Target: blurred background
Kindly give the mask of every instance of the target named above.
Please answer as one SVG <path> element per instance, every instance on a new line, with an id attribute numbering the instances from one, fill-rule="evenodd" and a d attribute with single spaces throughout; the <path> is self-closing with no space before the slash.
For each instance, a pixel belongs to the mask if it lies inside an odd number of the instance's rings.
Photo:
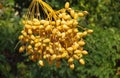
<path id="1" fill-rule="evenodd" d="M 32 0 L 0 0 L 0 78 L 120 78 L 120 7 L 120 0 L 43 0 L 46 2 L 51 5 L 54 9 L 58 9 L 63 8 L 66 1 L 69 1 L 71 5 L 70 6 L 75 9 L 78 10 L 83 11 L 85 10 L 89 12 L 89 15 L 86 16 L 86 20 L 85 18 L 84 21 L 81 21 L 81 25 L 87 28 L 93 29 L 94 31 L 93 35 L 89 35 L 84 39 L 86 40 L 86 44 L 85 49 L 90 53 L 84 57 L 86 64 L 84 65 L 79 65 L 77 62 L 74 70 L 71 70 L 66 66 L 64 60 L 60 68 L 56 68 L 55 66 L 51 66 L 47 65 L 44 67 L 40 67 L 35 63 L 31 62 L 25 54 L 21 54 L 17 51 L 20 45 L 15 46 L 18 42 L 18 37 L 23 27 L 22 22 L 21 24 L 22 17 L 25 13 L 31 1 Z"/>

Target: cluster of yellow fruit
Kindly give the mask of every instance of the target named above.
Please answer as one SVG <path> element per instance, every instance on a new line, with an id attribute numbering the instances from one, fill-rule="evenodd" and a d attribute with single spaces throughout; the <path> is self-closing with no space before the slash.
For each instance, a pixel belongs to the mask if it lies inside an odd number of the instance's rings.
<path id="1" fill-rule="evenodd" d="M 31 20 L 27 20 L 23 21 L 24 26 L 25 26 L 23 30 L 21 31 L 22 35 L 19 36 L 19 39 L 23 45 L 19 48 L 19 52 L 24 52 L 22 51 L 26 50 L 26 52 L 29 56 L 31 60 L 36 61 L 38 61 L 38 63 L 40 66 L 44 66 L 45 65 L 44 63 L 45 59 L 49 64 L 53 64 L 51 63 L 56 62 L 56 66 L 59 67 L 61 59 L 65 59 L 67 60 L 69 65 L 71 69 L 74 69 L 74 60 L 78 60 L 80 63 L 81 64 L 85 64 L 84 60 L 82 59 L 83 55 L 89 54 L 88 53 L 87 51 L 83 49 L 83 47 L 85 44 L 85 42 L 83 38 L 88 34 L 90 34 L 94 31 L 89 29 L 82 32 L 79 32 L 78 27 L 79 26 L 78 22 L 78 18 L 81 17 L 85 16 L 87 13 L 87 11 L 81 12 L 77 12 L 71 8 L 70 9 L 68 1 L 65 5 L 65 8 L 62 9 L 58 11 L 55 11 L 55 13 L 57 17 L 57 19 L 53 20 L 48 20 L 42 19 L 40 20 L 35 18 Z M 50 15 L 52 14 L 50 13 L 49 13 Z"/>

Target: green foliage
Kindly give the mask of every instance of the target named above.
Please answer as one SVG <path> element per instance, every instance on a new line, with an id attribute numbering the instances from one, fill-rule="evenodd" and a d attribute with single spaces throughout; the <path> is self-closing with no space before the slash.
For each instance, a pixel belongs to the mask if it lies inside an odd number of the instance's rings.
<path id="1" fill-rule="evenodd" d="M 118 23 L 120 18 L 120 14 L 119 11 L 120 9 L 117 7 L 120 7 L 119 2 L 120 4 L 120 1 L 116 0 L 91 0 L 93 1 L 87 0 L 80 0 L 79 3 L 79 5 L 80 3 L 79 8 L 83 10 L 87 10 L 90 14 L 89 19 L 90 22 L 93 26 L 98 25 L 96 26 L 110 27 L 114 26 L 115 27 L 119 27 L 120 29 L 120 24 Z"/>
<path id="2" fill-rule="evenodd" d="M 21 25 L 20 27 L 20 19 L 17 15 L 16 17 L 15 14 L 13 7 L 12 9 L 13 3 L 13 1 L 11 0 L 7 1 L 0 1 L 4 4 L 2 4 L 3 8 L 1 9 L 0 10 L 0 78 L 13 78 L 14 76 L 15 75 L 9 73 L 12 72 L 16 72 L 15 69 L 16 61 L 17 61 L 19 60 L 15 58 L 19 58 L 15 56 L 17 55 L 16 54 L 18 53 L 16 53 L 17 49 L 15 49 L 16 44 L 18 41 L 17 37 L 18 37 L 19 34 L 22 27 Z"/>
<path id="3" fill-rule="evenodd" d="M 113 28 L 108 28 L 104 29 L 100 27 L 92 27 L 94 30 L 94 34 L 93 32 L 92 36 L 88 36 L 86 39 L 87 43 L 86 48 L 88 50 L 89 54 L 85 57 L 86 61 L 86 65 L 83 67 L 80 66 L 75 70 L 80 71 L 81 71 L 81 74 L 86 77 L 93 78 L 91 77 L 102 78 L 110 78 L 110 77 L 114 78 L 117 70 L 116 66 L 117 66 L 116 62 L 120 57 L 120 42 L 119 44 L 120 40 L 120 36 L 118 30 L 119 29 Z M 80 78 L 82 77 L 81 75 Z"/>
<path id="4" fill-rule="evenodd" d="M 13 48 L 15 48 L 17 38 L 19 34 L 20 30 L 22 27 L 21 25 L 20 27 L 20 21 L 19 23 L 20 19 L 18 16 L 15 16 L 15 13 L 13 8 L 12 7 L 13 4 L 9 3 L 9 4 L 5 4 L 7 5 L 3 4 L 3 8 L 0 10 L 2 11 L 0 19 L 0 43 L 1 41 L 0 46 L 1 46 L 0 51 L 2 51 L 6 49 L 6 48 L 12 51 L 13 51 Z M 9 2 L 7 1 L 5 1 L 5 3 Z M 9 0 L 11 1 L 13 0 Z M 8 47 L 9 46 L 11 47 Z"/>
<path id="5" fill-rule="evenodd" d="M 3 3 L 3 9 L 0 9 L 0 78 L 119 78 L 120 74 L 118 74 L 120 70 L 120 32 L 118 28 L 120 28 L 120 24 L 119 21 L 120 15 L 119 10 L 120 4 L 119 6 L 120 1 L 118 0 L 62 0 L 46 0 L 50 5 L 57 9 L 64 7 L 65 1 L 70 1 L 71 5 L 74 9 L 83 10 L 87 10 L 90 14 L 86 17 L 85 22 L 81 22 L 82 25 L 92 29 L 95 30 L 93 34 L 87 36 L 85 49 L 90 53 L 84 57 L 86 64 L 84 65 L 79 65 L 78 62 L 75 62 L 76 68 L 75 66 L 75 70 L 70 70 L 66 63 L 63 59 L 63 63 L 62 63 L 60 68 L 56 68 L 53 64 L 53 66 L 49 66 L 47 63 L 45 67 L 41 67 L 34 63 L 28 60 L 28 57 L 27 57 L 23 54 L 18 53 L 18 49 L 19 45 L 16 47 L 17 42 L 18 44 L 18 36 L 20 32 L 23 27 L 21 23 L 21 19 L 18 15 L 17 17 L 15 10 L 13 8 L 14 5 L 13 0 L 6 0 L 8 1 L 1 0 L 1 3 Z"/>

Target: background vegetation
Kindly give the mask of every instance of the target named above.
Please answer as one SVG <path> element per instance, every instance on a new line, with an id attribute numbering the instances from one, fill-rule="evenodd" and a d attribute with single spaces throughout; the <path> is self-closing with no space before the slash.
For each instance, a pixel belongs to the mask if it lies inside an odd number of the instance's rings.
<path id="1" fill-rule="evenodd" d="M 86 43 L 85 49 L 87 49 L 89 53 L 84 59 L 85 59 L 86 63 L 84 66 L 77 63 L 76 62 L 76 66 L 75 70 L 71 70 L 67 67 L 66 66 L 64 60 L 60 68 L 56 68 L 55 66 L 50 66 L 48 65 L 44 67 L 40 67 L 36 64 L 28 60 L 26 56 L 23 54 L 18 53 L 18 50 L 19 44 L 17 48 L 16 45 L 18 42 L 18 36 L 23 27 L 22 22 L 21 24 L 22 15 L 24 14 L 25 8 L 27 8 L 31 0 L 0 0 L 0 78 L 120 78 L 120 22 L 119 24 L 120 18 L 120 1 L 118 0 L 44 0 L 47 2 L 55 9 L 59 9 L 63 7 L 64 7 L 65 2 L 68 1 L 70 2 L 72 8 L 79 10 L 87 10 L 89 13 L 84 22 L 81 22 L 82 25 L 88 28 L 94 29 L 94 33 L 91 35 L 87 36 L 86 40 L 85 38 L 87 45 Z"/>

